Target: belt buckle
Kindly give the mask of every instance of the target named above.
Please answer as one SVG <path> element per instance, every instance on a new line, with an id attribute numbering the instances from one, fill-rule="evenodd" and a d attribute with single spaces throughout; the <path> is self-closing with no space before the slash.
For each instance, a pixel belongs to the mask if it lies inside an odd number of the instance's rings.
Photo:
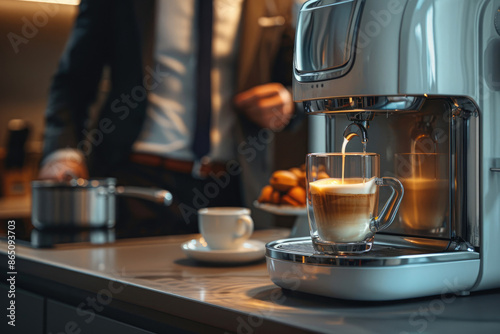
<path id="1" fill-rule="evenodd" d="M 209 162 L 207 158 L 203 158 L 200 160 L 195 160 L 193 164 L 193 167 L 191 173 L 194 178 L 200 179 L 204 179 L 208 176 L 207 175 L 206 173 L 202 173 L 202 170 L 203 166 L 208 165 Z"/>

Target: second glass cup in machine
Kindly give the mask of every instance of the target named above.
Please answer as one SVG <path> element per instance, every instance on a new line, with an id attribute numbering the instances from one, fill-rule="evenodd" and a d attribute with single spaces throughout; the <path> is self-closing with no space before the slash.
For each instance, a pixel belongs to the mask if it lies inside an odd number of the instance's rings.
<path id="1" fill-rule="evenodd" d="M 446 154 L 434 153 L 399 153 L 395 155 L 395 168 L 397 176 L 404 186 L 405 190 L 405 197 L 402 201 L 399 213 L 399 218 L 400 222 L 405 229 L 412 231 L 428 231 L 432 233 L 439 233 L 445 226 L 449 197 L 449 180 L 447 175 L 448 169 L 448 157 Z"/>

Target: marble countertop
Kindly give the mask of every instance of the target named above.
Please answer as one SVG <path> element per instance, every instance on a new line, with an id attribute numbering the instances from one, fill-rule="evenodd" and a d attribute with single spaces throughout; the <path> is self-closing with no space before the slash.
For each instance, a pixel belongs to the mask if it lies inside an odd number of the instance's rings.
<path id="1" fill-rule="evenodd" d="M 122 240 L 111 244 L 99 245 L 78 244 L 62 246 L 50 249 L 35 249 L 18 245 L 16 251 L 17 260 L 24 261 L 23 270 L 19 269 L 19 275 L 28 274 L 97 293 L 99 288 L 91 279 L 100 279 L 101 285 L 106 283 L 118 287 L 122 282 L 124 289 L 116 289 L 113 298 L 228 331 L 255 332 L 272 330 L 355 333 L 431 333 L 468 332 L 495 333 L 500 332 L 500 289 L 474 293 L 469 296 L 438 296 L 390 302 L 370 302 L 348 301 L 283 290 L 270 281 L 264 260 L 246 265 L 232 266 L 217 266 L 200 263 L 187 258 L 180 248 L 181 243 L 198 236 L 192 235 Z M 255 232 L 252 238 L 267 242 L 285 237 L 289 232 L 285 230 L 269 230 Z M 5 254 L 6 247 L 2 246 L 0 252 Z"/>

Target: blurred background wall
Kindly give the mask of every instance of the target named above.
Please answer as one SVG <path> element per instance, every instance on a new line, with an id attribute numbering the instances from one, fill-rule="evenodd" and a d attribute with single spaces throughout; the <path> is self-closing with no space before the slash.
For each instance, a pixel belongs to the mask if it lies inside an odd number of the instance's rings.
<path id="1" fill-rule="evenodd" d="M 11 0 L 0 0 L 0 176 L 0 218 L 25 217 L 30 216 L 30 180 L 36 176 L 42 148 L 42 137 L 44 125 L 44 116 L 51 79 L 57 67 L 59 59 L 63 51 L 77 13 L 78 0 L 30 1 Z"/>
<path id="2" fill-rule="evenodd" d="M 80 1 L 65 1 L 59 0 L 45 1 L 0 0 L 0 147 L 5 148 L 8 134 L 7 127 L 8 121 L 12 119 L 26 119 L 32 126 L 28 141 L 27 150 L 36 152 L 40 149 L 43 126 L 43 116 L 47 102 L 49 86 L 72 27 L 77 10 L 76 4 Z"/>

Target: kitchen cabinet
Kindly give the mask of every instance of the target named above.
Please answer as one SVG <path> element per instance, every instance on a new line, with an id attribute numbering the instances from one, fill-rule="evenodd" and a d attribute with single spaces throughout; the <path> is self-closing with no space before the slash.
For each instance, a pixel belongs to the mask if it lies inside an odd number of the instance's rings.
<path id="1" fill-rule="evenodd" d="M 55 334 L 84 333 L 109 333 L 132 334 L 151 334 L 153 333 L 97 314 L 86 311 L 86 313 L 80 309 L 51 299 L 47 299 L 46 307 L 47 311 L 46 321 L 47 333 Z"/>
<path id="2" fill-rule="evenodd" d="M 147 331 L 139 328 L 95 313 L 91 315 L 89 311 L 83 312 L 77 308 L 16 287 L 15 296 L 15 327 L 8 325 L 6 321 L 2 321 L 0 333 L 5 333 L 54 334 L 91 333 L 110 333 L 133 334 L 152 334 L 153 332 Z M 10 299 L 5 297 L 9 291 L 8 285 L 0 284 L 0 294 L 2 297 L 2 309 L 7 309 Z"/>
<path id="3" fill-rule="evenodd" d="M 44 297 L 16 287 L 15 292 L 15 298 L 8 298 L 9 288 L 8 286 L 2 283 L 0 286 L 0 292 L 2 303 L 1 309 L 6 310 L 9 306 L 11 300 L 15 300 L 15 327 L 10 326 L 6 317 L 2 316 L 0 327 L 0 333 L 19 333 L 44 334 L 44 309 L 45 299 Z M 2 315 L 5 314 L 3 310 Z M 6 313 L 9 314 L 10 310 Z"/>

